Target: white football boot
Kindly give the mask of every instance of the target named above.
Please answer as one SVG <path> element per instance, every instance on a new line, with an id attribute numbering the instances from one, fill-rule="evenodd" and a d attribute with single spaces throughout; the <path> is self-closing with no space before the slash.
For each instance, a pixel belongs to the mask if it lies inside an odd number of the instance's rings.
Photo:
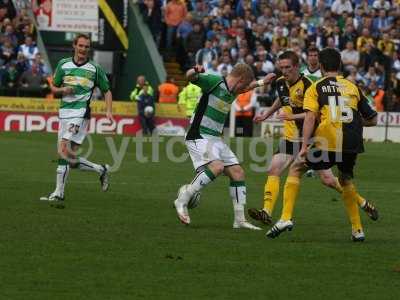
<path id="1" fill-rule="evenodd" d="M 187 186 L 189 185 L 184 185 L 179 189 L 177 198 L 174 202 L 175 210 L 176 208 L 177 215 L 181 223 L 188 225 L 190 224 L 190 218 L 187 205 L 190 199 L 190 198 L 187 191 Z"/>
<path id="2" fill-rule="evenodd" d="M 43 201 L 48 201 L 50 205 L 50 206 L 61 209 L 65 207 L 64 200 L 65 199 L 63 196 L 56 194 L 58 193 L 53 192 L 48 196 L 40 197 L 40 200 Z"/>
<path id="3" fill-rule="evenodd" d="M 110 177 L 109 172 L 110 166 L 107 164 L 103 165 L 102 164 L 103 170 L 103 171 L 101 174 L 99 179 L 101 184 L 102 191 L 105 192 L 109 189 L 109 181 Z"/>
<path id="4" fill-rule="evenodd" d="M 233 228 L 236 229 L 243 229 L 258 230 L 262 230 L 261 228 L 254 225 L 245 220 L 241 221 L 239 221 L 235 220 L 233 224 Z"/>
<path id="5" fill-rule="evenodd" d="M 361 230 L 356 230 L 358 231 L 353 231 L 352 234 L 351 238 L 353 242 L 363 242 L 365 239 L 365 235 L 363 231 Z"/>
<path id="6" fill-rule="evenodd" d="M 270 238 L 274 238 L 278 237 L 281 233 L 287 230 L 287 231 L 291 231 L 293 228 L 294 224 L 292 220 L 283 221 L 285 220 L 280 220 L 276 222 L 266 234 L 266 236 Z"/>

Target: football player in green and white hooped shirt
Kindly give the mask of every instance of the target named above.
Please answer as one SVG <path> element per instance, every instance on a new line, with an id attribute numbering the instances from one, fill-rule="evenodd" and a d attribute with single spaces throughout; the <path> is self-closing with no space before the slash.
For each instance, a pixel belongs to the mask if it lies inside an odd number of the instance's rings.
<path id="1" fill-rule="evenodd" d="M 322 74 L 320 68 L 318 54 L 319 54 L 319 50 L 318 48 L 314 46 L 310 46 L 307 50 L 307 64 L 302 66 L 300 72 L 312 81 L 314 82 L 322 78 Z M 315 171 L 311 169 L 306 172 L 306 176 L 309 177 L 315 177 Z"/>
<path id="2" fill-rule="evenodd" d="M 201 66 L 197 66 L 189 70 L 186 75 L 189 81 L 201 88 L 202 94 L 191 121 L 190 127 L 187 133 L 185 142 L 197 174 L 191 183 L 183 186 L 179 190 L 178 197 L 174 203 L 180 221 L 185 224 L 190 224 L 190 217 L 188 211 L 188 204 L 192 197 L 217 177 L 223 173 L 230 178 L 230 196 L 233 202 L 234 214 L 233 228 L 244 228 L 256 230 L 261 229 L 246 221 L 244 214 L 244 206 L 246 202 L 246 188 L 244 180 L 244 172 L 236 156 L 227 145 L 223 142 L 222 137 L 224 125 L 232 104 L 238 95 L 262 85 L 270 83 L 277 75 L 270 73 L 263 79 L 255 81 L 253 71 L 249 65 L 240 63 L 236 65 L 226 78 L 209 74 L 202 74 L 205 69 Z"/>
<path id="3" fill-rule="evenodd" d="M 80 170 L 96 172 L 100 175 L 100 181 L 102 190 L 107 191 L 109 184 L 109 166 L 93 163 L 82 157 L 77 157 L 76 153 L 79 147 L 83 142 L 87 133 L 87 128 L 90 118 L 90 101 L 95 87 L 98 87 L 104 95 L 106 104 L 106 117 L 112 122 L 114 122 L 112 115 L 112 95 L 107 77 L 101 67 L 93 62 L 89 61 L 90 41 L 89 37 L 84 34 L 78 34 L 75 38 L 73 43 L 74 53 L 73 57 L 60 60 L 56 69 L 53 80 L 52 92 L 56 94 L 62 95 L 59 111 L 58 148 L 59 159 L 58 162 L 55 191 L 47 197 L 42 197 L 41 200 L 46 200 L 50 201 L 51 205 L 58 208 L 64 208 L 64 189 L 70 168 L 76 168 Z"/>
<path id="4" fill-rule="evenodd" d="M 322 78 L 321 69 L 320 71 L 318 55 L 319 51 L 317 47 L 312 46 L 307 49 L 307 64 L 302 66 L 300 72 L 308 78 L 314 82 Z"/>

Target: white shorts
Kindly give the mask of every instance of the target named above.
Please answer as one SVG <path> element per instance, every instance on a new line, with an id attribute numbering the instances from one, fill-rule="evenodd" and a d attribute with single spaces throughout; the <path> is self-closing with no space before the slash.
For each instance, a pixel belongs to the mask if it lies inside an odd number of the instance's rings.
<path id="1" fill-rule="evenodd" d="M 186 140 L 185 143 L 187 147 L 195 169 L 197 171 L 200 167 L 204 166 L 213 161 L 217 160 L 222 161 L 225 167 L 240 164 L 235 154 L 231 150 L 223 141 L 222 139 L 216 138 L 214 139 L 206 139 Z"/>
<path id="2" fill-rule="evenodd" d="M 72 141 L 77 144 L 82 144 L 87 134 L 87 129 L 89 121 L 88 119 L 80 118 L 72 118 L 70 119 L 60 119 L 59 122 L 58 139 L 59 141 L 63 139 L 67 140 Z"/>

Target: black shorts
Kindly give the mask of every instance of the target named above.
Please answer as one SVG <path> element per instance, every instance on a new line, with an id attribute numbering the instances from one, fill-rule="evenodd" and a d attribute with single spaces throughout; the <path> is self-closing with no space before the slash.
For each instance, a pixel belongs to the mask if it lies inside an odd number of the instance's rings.
<path id="1" fill-rule="evenodd" d="M 302 143 L 300 142 L 292 142 L 285 139 L 280 139 L 278 149 L 275 153 L 275 154 L 279 154 L 279 153 L 291 155 L 296 156 L 299 152 L 301 148 Z"/>
<path id="2" fill-rule="evenodd" d="M 306 163 L 307 166 L 314 170 L 325 170 L 329 169 L 335 165 L 339 168 L 338 169 L 345 177 L 352 178 L 354 177 L 353 171 L 356 161 L 358 153 L 346 153 L 325 151 L 319 150 L 315 148 L 311 148 L 307 156 Z"/>

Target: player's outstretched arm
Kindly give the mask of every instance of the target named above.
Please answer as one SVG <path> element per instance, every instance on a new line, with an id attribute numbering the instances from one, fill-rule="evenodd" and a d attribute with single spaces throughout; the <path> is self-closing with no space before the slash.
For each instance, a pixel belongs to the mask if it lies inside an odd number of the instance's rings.
<path id="1" fill-rule="evenodd" d="M 192 81 L 196 81 L 198 78 L 198 74 L 200 73 L 204 73 L 205 71 L 204 67 L 200 65 L 197 65 L 187 71 L 186 76 L 188 80 L 192 82 Z"/>
<path id="2" fill-rule="evenodd" d="M 257 80 L 252 81 L 249 85 L 242 93 L 252 90 L 258 87 L 259 87 L 272 83 L 272 81 L 276 78 L 276 74 L 274 73 L 269 73 L 262 79 L 255 81 Z"/>
<path id="3" fill-rule="evenodd" d="M 306 115 L 306 113 L 292 114 L 284 113 L 286 112 L 281 112 L 278 116 L 279 119 L 283 121 L 289 121 L 300 120 L 304 120 Z"/>
<path id="4" fill-rule="evenodd" d="M 281 108 L 281 102 L 278 97 L 269 109 L 265 111 L 260 114 L 255 116 L 253 119 L 254 122 L 258 123 L 263 121 L 267 119 L 271 116 L 277 111 Z"/>

